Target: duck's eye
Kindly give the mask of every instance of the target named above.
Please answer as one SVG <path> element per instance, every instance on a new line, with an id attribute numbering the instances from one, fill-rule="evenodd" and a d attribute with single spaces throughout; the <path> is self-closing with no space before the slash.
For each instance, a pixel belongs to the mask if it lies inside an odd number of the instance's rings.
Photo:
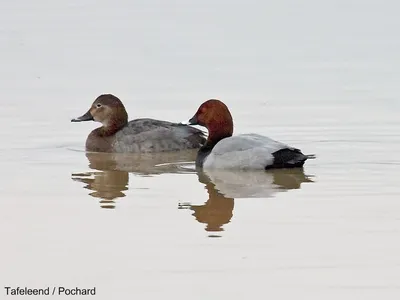
<path id="1" fill-rule="evenodd" d="M 97 106 L 95 107 L 99 108 L 103 105 L 99 103 L 95 105 Z"/>

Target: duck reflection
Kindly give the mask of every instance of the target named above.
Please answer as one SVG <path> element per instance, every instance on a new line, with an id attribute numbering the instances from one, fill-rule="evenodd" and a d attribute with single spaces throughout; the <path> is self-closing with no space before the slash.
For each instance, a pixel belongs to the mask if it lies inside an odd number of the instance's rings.
<path id="1" fill-rule="evenodd" d="M 84 188 L 93 191 L 88 195 L 100 199 L 100 204 L 102 208 L 115 208 L 115 200 L 126 196 L 124 191 L 128 190 L 129 180 L 129 173 L 145 176 L 151 176 L 168 173 L 195 173 L 194 169 L 183 168 L 181 164 L 175 162 L 186 162 L 195 160 L 197 150 L 188 150 L 186 151 L 172 152 L 152 154 L 130 154 L 108 153 L 101 153 L 85 152 L 89 162 L 89 167 L 95 171 L 80 173 L 72 173 L 72 180 L 84 183 Z"/>
<path id="2" fill-rule="evenodd" d="M 305 175 L 303 169 L 280 169 L 267 172 L 261 171 L 244 171 L 238 172 L 222 170 L 204 171 L 198 171 L 198 181 L 205 185 L 208 195 L 208 200 L 202 205 L 192 205 L 189 203 L 179 203 L 179 209 L 189 209 L 193 211 L 193 215 L 197 221 L 206 225 L 205 230 L 209 232 L 218 232 L 223 231 L 223 225 L 228 224 L 233 216 L 234 202 L 234 198 L 267 198 L 272 197 L 277 193 L 300 188 L 302 183 L 309 182 L 313 182 L 309 177 Z M 211 237 L 219 237 L 219 235 L 209 233 Z"/>

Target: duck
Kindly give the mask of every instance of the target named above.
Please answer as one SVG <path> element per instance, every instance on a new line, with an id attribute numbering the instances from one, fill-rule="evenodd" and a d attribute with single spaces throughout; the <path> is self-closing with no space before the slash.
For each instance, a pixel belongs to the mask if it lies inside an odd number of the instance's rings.
<path id="1" fill-rule="evenodd" d="M 153 153 L 194 149 L 198 149 L 204 144 L 206 140 L 204 132 L 191 126 L 187 125 L 149 118 L 141 118 L 129 121 L 127 112 L 121 100 L 113 94 L 102 94 L 95 99 L 90 108 L 85 114 L 79 117 L 72 119 L 71 122 L 95 121 L 100 122 L 102 126 L 93 130 L 88 136 L 86 140 L 86 151 L 93 152 L 126 153 Z"/>
<path id="2" fill-rule="evenodd" d="M 228 169 L 261 170 L 291 168 L 301 168 L 307 159 L 315 158 L 315 155 L 304 155 L 301 150 L 259 134 L 253 133 L 241 134 L 233 136 L 233 121 L 232 116 L 227 106 L 221 101 L 217 99 L 210 99 L 201 104 L 194 116 L 185 123 L 192 125 L 197 125 L 205 127 L 208 131 L 208 137 L 205 144 L 199 148 L 195 163 L 197 168 L 208 169 Z"/>

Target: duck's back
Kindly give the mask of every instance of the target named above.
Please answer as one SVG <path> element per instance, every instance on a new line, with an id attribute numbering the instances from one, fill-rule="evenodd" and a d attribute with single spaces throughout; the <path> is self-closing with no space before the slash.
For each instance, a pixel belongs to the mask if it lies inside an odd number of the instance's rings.
<path id="1" fill-rule="evenodd" d="M 250 150 L 260 147 L 270 151 L 271 153 L 285 147 L 290 147 L 287 145 L 262 135 L 256 134 L 241 134 L 234 136 L 221 140 L 213 149 L 213 153 L 219 155 L 226 154 L 230 152 L 236 152 Z"/>
<path id="2" fill-rule="evenodd" d="M 228 169 L 267 169 L 276 165 L 280 160 L 284 159 L 287 163 L 293 161 L 295 164 L 295 160 L 299 158 L 306 157 L 297 149 L 262 135 L 254 134 L 243 134 L 223 139 L 217 143 L 205 160 L 203 167 L 207 169 L 219 168 Z M 293 158 L 289 157 L 281 158 L 282 155 L 287 155 L 288 153 L 293 156 Z"/>
<path id="3" fill-rule="evenodd" d="M 204 133 L 202 131 L 190 126 L 171 122 L 147 118 L 131 120 L 127 125 L 115 134 L 113 145 L 114 152 L 121 152 L 142 153 L 155 152 L 174 151 L 186 149 L 195 149 L 201 147 L 205 141 Z"/>

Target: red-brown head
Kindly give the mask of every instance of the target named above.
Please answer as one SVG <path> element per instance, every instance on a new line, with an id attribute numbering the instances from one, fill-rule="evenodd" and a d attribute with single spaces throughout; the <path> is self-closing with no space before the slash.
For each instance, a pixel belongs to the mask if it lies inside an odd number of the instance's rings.
<path id="1" fill-rule="evenodd" d="M 232 136 L 233 132 L 233 122 L 231 114 L 229 110 L 225 104 L 221 101 L 216 99 L 210 99 L 202 104 L 199 108 L 196 113 L 189 121 L 189 125 L 198 125 L 203 126 L 207 128 L 209 133 L 208 140 L 212 142 L 217 142 L 223 138 Z"/>

